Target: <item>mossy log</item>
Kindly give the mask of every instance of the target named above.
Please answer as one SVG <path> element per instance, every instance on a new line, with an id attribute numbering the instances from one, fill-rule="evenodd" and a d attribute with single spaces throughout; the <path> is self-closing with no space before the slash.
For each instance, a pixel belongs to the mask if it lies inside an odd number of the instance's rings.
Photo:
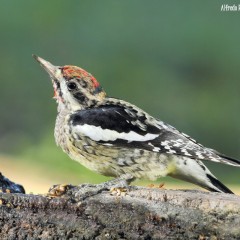
<path id="1" fill-rule="evenodd" d="M 113 195 L 106 189 L 99 190 L 99 185 L 84 184 L 79 186 L 70 188 L 61 196 L 54 197 L 39 195 L 8 193 L 0 193 L 0 239 L 229 239 L 240 239 L 240 197 L 235 195 L 194 191 L 167 190 L 154 188 L 130 187 L 126 195 L 118 196 L 117 191 Z"/>

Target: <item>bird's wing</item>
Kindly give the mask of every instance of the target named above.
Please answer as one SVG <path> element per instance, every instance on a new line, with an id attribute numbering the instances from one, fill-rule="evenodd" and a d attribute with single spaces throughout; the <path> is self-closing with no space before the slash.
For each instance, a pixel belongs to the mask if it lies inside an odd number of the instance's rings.
<path id="1" fill-rule="evenodd" d="M 108 146 L 112 146 L 122 148 L 137 148 L 155 152 L 182 156 L 194 159 L 203 160 L 208 160 L 216 162 L 223 162 L 229 164 L 236 165 L 240 164 L 237 160 L 224 156 L 211 149 L 206 148 L 199 144 L 193 139 L 187 135 L 178 131 L 173 127 L 161 121 L 158 121 L 142 111 L 137 111 L 140 109 L 132 107 L 112 105 L 105 105 L 94 108 L 78 111 L 71 115 L 70 120 L 69 120 L 73 128 L 74 133 L 77 134 L 86 136 L 100 144 Z"/>

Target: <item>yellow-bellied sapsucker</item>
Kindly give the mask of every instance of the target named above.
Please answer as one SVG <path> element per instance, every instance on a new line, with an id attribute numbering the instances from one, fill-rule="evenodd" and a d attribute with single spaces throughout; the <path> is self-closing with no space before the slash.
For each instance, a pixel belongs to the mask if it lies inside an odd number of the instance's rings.
<path id="1" fill-rule="evenodd" d="M 219 192 L 232 193 L 229 189 L 216 178 L 202 162 L 202 160 L 206 160 L 223 163 L 235 166 L 240 166 L 240 161 L 226 156 L 212 149 L 206 148 L 187 135 L 179 131 L 173 127 L 151 116 L 147 113 L 139 108 L 125 101 L 108 97 L 98 82 L 92 75 L 81 68 L 74 66 L 67 65 L 61 67 L 52 65 L 51 63 L 39 57 L 33 56 L 49 74 L 52 80 L 56 100 L 58 104 L 58 113 L 55 128 L 55 139 L 57 144 L 73 159 L 79 162 L 86 167 L 101 174 L 108 176 L 118 177 L 125 174 L 130 174 L 135 178 L 146 178 L 153 180 L 167 175 L 193 183 L 211 191 Z"/>

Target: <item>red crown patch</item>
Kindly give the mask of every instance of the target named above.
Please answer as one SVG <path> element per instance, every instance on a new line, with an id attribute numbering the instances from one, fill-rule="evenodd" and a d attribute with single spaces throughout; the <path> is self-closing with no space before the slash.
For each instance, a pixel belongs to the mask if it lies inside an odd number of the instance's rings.
<path id="1" fill-rule="evenodd" d="M 98 82 L 95 77 L 94 77 L 89 73 L 80 67 L 67 65 L 62 68 L 63 76 L 67 79 L 78 78 L 82 78 L 89 77 L 92 82 L 94 87 L 96 88 L 99 87 L 100 84 Z"/>

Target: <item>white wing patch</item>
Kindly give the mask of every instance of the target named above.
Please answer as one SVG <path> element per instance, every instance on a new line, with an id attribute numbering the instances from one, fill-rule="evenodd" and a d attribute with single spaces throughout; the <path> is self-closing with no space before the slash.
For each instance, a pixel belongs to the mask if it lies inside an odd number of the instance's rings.
<path id="1" fill-rule="evenodd" d="M 129 142 L 136 141 L 147 141 L 155 139 L 159 135 L 157 134 L 153 134 L 147 133 L 146 135 L 142 135 L 138 134 L 135 132 L 131 131 L 127 133 L 123 132 L 120 133 L 116 131 L 107 129 L 103 129 L 99 126 L 95 126 L 86 124 L 82 125 L 78 125 L 74 127 L 75 132 L 78 133 L 82 134 L 90 138 L 95 141 L 114 141 L 118 139 L 120 139 L 125 140 Z"/>

